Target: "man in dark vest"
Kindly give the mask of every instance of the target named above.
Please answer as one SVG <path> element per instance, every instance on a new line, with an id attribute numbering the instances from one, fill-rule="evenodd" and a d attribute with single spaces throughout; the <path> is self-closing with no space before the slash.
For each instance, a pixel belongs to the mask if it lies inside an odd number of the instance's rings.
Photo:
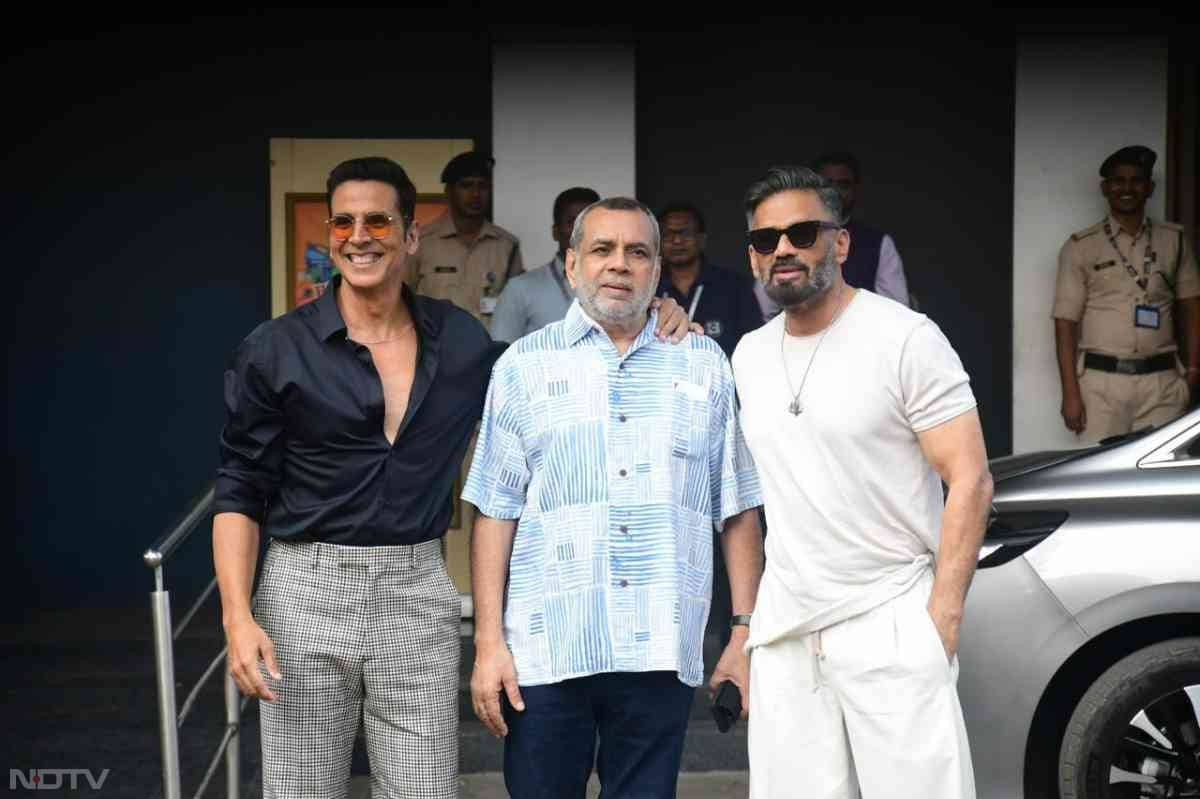
<path id="1" fill-rule="evenodd" d="M 910 299 L 902 261 L 892 237 L 876 228 L 861 222 L 854 216 L 857 197 L 861 190 L 862 181 L 860 164 L 856 156 L 847 152 L 825 154 L 815 161 L 812 168 L 832 182 L 842 197 L 844 214 L 851 241 L 849 255 L 843 266 L 843 276 L 848 285 L 869 290 L 908 306 Z"/>

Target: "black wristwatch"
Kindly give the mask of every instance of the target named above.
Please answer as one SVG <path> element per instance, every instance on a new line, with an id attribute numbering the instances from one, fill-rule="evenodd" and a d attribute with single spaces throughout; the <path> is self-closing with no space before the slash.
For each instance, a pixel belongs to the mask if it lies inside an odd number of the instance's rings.
<path id="1" fill-rule="evenodd" d="M 751 622 L 751 614 L 737 614 L 732 616 L 730 627 L 741 625 L 749 627 Z"/>

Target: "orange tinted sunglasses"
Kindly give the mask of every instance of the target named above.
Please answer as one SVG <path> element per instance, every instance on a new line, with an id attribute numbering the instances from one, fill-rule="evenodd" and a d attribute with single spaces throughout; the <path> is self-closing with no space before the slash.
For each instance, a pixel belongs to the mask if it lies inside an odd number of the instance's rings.
<path id="1" fill-rule="evenodd" d="M 379 239 L 385 238 L 391 234 L 396 217 L 383 212 L 371 212 L 364 215 L 363 224 L 367 232 L 372 238 Z M 352 236 L 355 228 L 356 220 L 352 214 L 336 214 L 325 221 L 328 226 L 334 239 L 339 242 L 344 242 Z"/>

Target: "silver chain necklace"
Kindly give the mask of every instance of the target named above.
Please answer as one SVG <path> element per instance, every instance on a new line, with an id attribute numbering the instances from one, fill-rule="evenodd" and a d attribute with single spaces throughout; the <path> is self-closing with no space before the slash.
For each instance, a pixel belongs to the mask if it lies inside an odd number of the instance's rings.
<path id="1" fill-rule="evenodd" d="M 835 326 L 846 306 L 842 305 L 838 310 L 833 319 L 820 336 L 804 372 L 799 389 L 792 392 L 792 385 L 784 346 L 787 336 L 787 319 L 785 315 L 783 322 L 781 340 L 781 358 L 789 391 L 793 393 L 793 397 L 788 407 L 788 412 L 795 416 L 799 416 L 804 410 L 799 398 L 818 351 L 825 337 Z M 839 291 L 838 300 L 841 301 L 841 291 Z"/>

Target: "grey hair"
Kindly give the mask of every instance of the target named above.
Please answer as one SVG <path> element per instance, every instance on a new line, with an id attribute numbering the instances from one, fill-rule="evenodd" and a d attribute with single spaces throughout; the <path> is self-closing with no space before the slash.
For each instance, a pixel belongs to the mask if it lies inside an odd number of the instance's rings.
<path id="1" fill-rule="evenodd" d="M 589 205 L 579 213 L 575 220 L 569 244 L 570 248 L 578 252 L 579 246 L 582 241 L 584 221 L 591 212 L 598 208 L 617 211 L 639 211 L 645 215 L 650 224 L 652 235 L 653 257 L 657 257 L 661 250 L 661 235 L 659 223 L 652 211 L 644 204 L 632 198 L 618 196 L 601 199 Z"/>
<path id="2" fill-rule="evenodd" d="M 745 210 L 748 229 L 752 227 L 754 213 L 759 205 L 773 195 L 787 191 L 811 191 L 815 193 L 834 223 L 844 225 L 841 196 L 831 181 L 809 168 L 800 166 L 776 166 L 770 168 L 764 178 L 752 184 L 747 191 L 745 199 Z"/>

